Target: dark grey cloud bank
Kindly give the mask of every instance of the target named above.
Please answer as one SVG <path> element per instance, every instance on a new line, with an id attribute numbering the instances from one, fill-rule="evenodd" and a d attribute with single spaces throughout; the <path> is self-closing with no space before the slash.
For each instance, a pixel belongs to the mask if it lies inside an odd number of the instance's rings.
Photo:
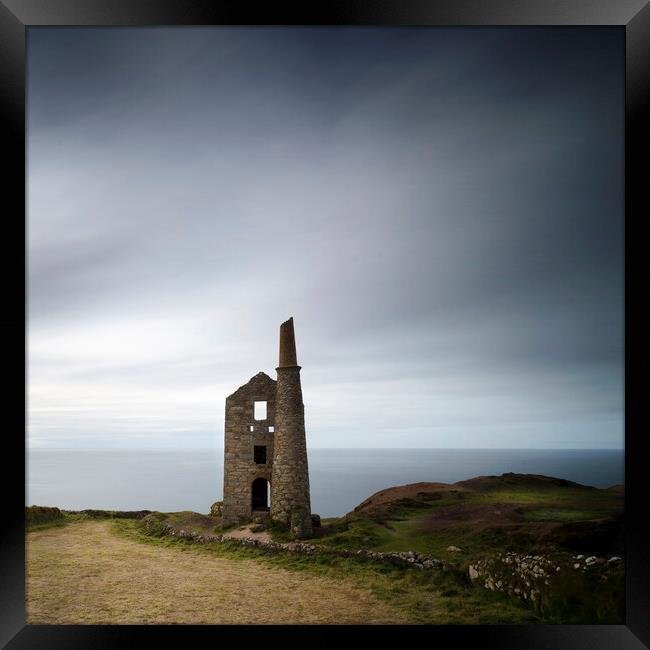
<path id="1" fill-rule="evenodd" d="M 260 369 L 274 375 L 279 322 L 294 315 L 312 446 L 622 447 L 623 439 L 623 33 L 617 29 L 241 28 L 131 29 L 36 29 L 28 36 L 29 441 L 32 446 L 206 446 L 222 442 L 223 398 Z"/>

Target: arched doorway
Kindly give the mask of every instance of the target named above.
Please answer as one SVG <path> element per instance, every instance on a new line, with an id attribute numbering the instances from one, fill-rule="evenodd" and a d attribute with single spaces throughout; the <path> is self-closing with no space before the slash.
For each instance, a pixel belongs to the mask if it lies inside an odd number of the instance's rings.
<path id="1" fill-rule="evenodd" d="M 270 503 L 270 495 L 269 482 L 263 478 L 256 478 L 252 484 L 252 510 L 261 510 L 268 511 Z"/>

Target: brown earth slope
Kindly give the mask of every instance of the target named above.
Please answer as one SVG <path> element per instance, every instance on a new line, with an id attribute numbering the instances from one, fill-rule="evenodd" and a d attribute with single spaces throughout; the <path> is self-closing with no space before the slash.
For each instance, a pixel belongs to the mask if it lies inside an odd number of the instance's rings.
<path id="1" fill-rule="evenodd" d="M 457 490 L 455 486 L 450 484 L 427 482 L 421 482 L 388 488 L 375 493 L 354 508 L 354 513 L 372 517 L 379 517 L 387 514 L 395 504 L 407 502 L 411 500 L 421 499 L 427 501 L 432 501 L 441 498 L 442 493 Z"/>
<path id="2" fill-rule="evenodd" d="M 376 517 L 388 514 L 395 505 L 408 506 L 411 500 L 416 501 L 434 501 L 442 498 L 444 494 L 465 492 L 472 493 L 478 493 L 508 489 L 527 489 L 538 490 L 564 488 L 584 490 L 595 490 L 596 488 L 575 483 L 567 480 L 539 475 L 527 475 L 507 473 L 500 476 L 481 476 L 451 484 L 432 482 L 423 482 L 393 487 L 382 490 L 372 495 L 353 509 L 354 513 L 372 517 Z M 608 490 L 618 492 L 622 486 L 614 486 Z"/>

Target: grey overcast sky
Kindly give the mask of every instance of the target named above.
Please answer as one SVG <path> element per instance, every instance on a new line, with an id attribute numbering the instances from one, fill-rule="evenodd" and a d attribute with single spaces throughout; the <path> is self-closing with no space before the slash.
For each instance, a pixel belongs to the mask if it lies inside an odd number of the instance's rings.
<path id="1" fill-rule="evenodd" d="M 30 447 L 221 447 L 225 397 L 261 370 L 275 377 L 280 322 L 294 316 L 310 447 L 451 447 L 622 448 L 623 441 L 623 218 L 624 38 L 622 29 L 394 28 L 29 28 L 28 37 L 28 443 Z"/>

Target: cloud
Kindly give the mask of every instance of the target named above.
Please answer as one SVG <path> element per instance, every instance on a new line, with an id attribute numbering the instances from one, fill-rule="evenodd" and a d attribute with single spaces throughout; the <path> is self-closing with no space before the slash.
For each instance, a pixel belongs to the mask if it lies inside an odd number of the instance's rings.
<path id="1" fill-rule="evenodd" d="M 222 443 L 223 398 L 261 369 L 273 375 L 280 321 L 295 316 L 310 439 L 313 446 L 421 446 L 620 447 L 623 440 L 623 277 L 622 40 L 617 30 L 229 29 L 38 29 L 29 32 L 28 192 L 29 440 L 33 446 L 209 446 Z"/>

